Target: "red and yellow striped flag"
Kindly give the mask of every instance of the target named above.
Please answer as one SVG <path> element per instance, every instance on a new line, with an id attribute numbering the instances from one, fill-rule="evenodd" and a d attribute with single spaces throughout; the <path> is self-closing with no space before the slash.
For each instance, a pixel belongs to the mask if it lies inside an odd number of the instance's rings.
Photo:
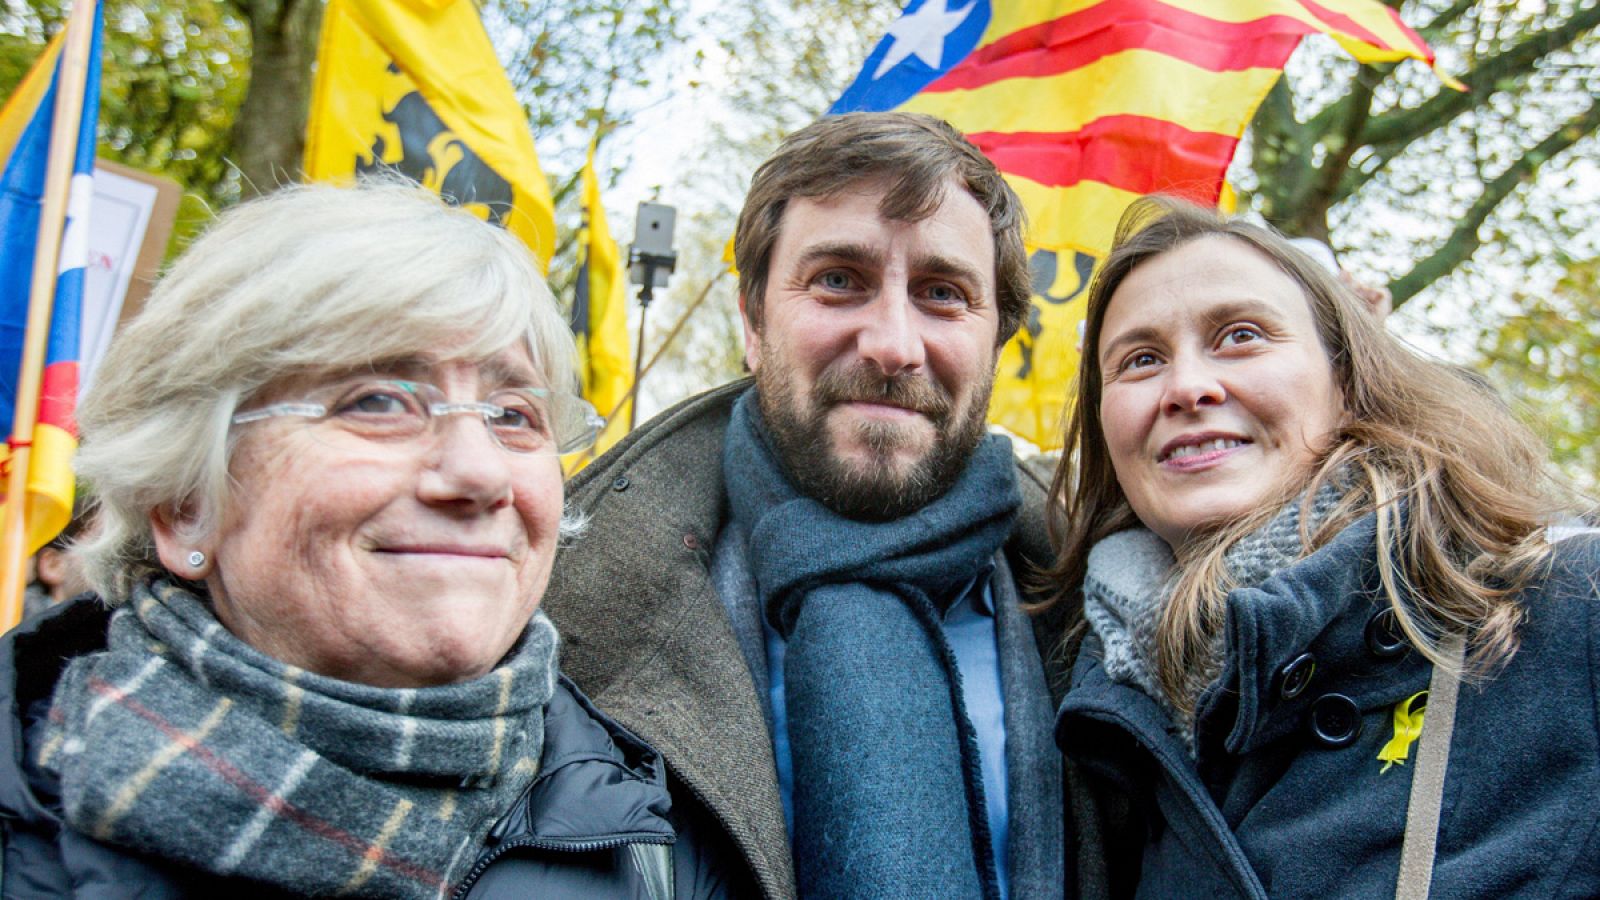
<path id="1" fill-rule="evenodd" d="M 1434 63 L 1430 49 L 1388 6 L 1369 0 L 912 0 L 830 112 L 898 109 L 936 115 L 960 129 L 997 164 L 1023 201 L 1031 219 L 1028 238 L 1034 281 L 1033 307 L 1022 330 L 1002 351 L 990 412 L 990 420 L 1044 448 L 1059 447 L 1062 411 L 1078 361 L 1078 332 L 1089 275 L 1108 249 L 1121 212 L 1136 197 L 1159 191 L 1214 205 L 1241 135 L 1299 41 L 1309 33 L 1327 33 L 1362 63 L 1412 58 Z"/>

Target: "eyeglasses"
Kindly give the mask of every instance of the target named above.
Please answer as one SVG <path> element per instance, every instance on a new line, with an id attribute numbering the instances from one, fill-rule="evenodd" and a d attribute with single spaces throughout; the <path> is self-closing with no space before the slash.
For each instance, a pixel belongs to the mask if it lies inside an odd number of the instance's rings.
<path id="1" fill-rule="evenodd" d="M 567 454 L 590 448 L 605 422 L 589 403 L 575 396 L 536 387 L 501 388 L 492 392 L 481 402 L 450 402 L 441 389 L 429 383 L 384 379 L 365 379 L 338 383 L 313 392 L 305 401 L 277 403 L 234 414 L 232 423 L 241 425 L 276 417 L 300 417 L 312 420 L 318 431 L 335 440 L 353 438 L 376 444 L 406 444 L 426 434 L 433 434 L 445 415 L 472 414 L 480 416 L 496 444 L 509 452 L 524 454 L 550 453 Z"/>

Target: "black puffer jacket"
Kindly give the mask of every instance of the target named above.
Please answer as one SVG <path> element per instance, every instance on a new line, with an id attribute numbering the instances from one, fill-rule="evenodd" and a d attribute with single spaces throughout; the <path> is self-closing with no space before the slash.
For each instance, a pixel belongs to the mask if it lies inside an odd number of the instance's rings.
<path id="1" fill-rule="evenodd" d="M 662 761 L 653 749 L 600 712 L 564 676 L 546 712 L 545 746 L 539 775 L 492 831 L 479 860 L 453 896 L 478 900 L 506 898 L 710 898 L 741 894 L 726 878 L 724 864 L 696 837 L 704 828 L 675 810 Z M 69 659 L 103 649 L 109 612 L 96 598 L 88 595 L 26 620 L 0 640 L 0 691 L 8 714 L 0 718 L 0 834 L 4 841 L 0 872 L 0 898 L 148 898 L 281 896 L 271 889 L 229 881 L 104 844 L 62 826 L 56 779 L 33 764 L 33 736 L 47 712 L 56 681 Z"/>

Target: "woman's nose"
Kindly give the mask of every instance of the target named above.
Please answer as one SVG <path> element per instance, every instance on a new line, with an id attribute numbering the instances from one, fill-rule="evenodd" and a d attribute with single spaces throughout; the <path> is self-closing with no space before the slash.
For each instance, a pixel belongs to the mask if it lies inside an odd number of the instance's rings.
<path id="1" fill-rule="evenodd" d="M 1218 405 L 1226 400 L 1227 394 L 1215 366 L 1205 359 L 1191 354 L 1187 354 L 1173 359 L 1167 367 L 1163 400 L 1163 411 L 1169 413 L 1189 412 L 1202 407 Z"/>
<path id="2" fill-rule="evenodd" d="M 434 423 L 435 435 L 418 486 L 419 497 L 426 503 L 450 505 L 467 505 L 484 509 L 496 508 L 511 502 L 512 464 L 508 452 L 500 447 L 491 434 L 482 414 L 462 414 L 440 416 Z"/>

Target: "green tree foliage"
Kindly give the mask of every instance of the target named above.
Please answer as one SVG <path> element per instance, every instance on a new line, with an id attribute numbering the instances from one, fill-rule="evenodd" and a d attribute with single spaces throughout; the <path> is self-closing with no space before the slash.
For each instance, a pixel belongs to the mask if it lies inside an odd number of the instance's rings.
<path id="1" fill-rule="evenodd" d="M 1517 311 L 1481 334 L 1478 344 L 1482 357 L 1478 367 L 1506 394 L 1507 398 L 1547 440 L 1557 461 L 1575 485 L 1593 495 L 1600 487 L 1600 257 L 1572 264 L 1552 292 L 1535 294 L 1523 293 L 1515 296 Z"/>
<path id="2" fill-rule="evenodd" d="M 101 119 L 102 153 L 112 160 L 172 177 L 184 186 L 197 210 L 231 204 L 243 191 L 262 190 L 296 180 L 301 170 L 307 109 L 323 0 L 105 0 L 106 32 Z M 569 194 L 589 136 L 616 128 L 641 104 L 650 81 L 647 64 L 680 36 L 683 0 L 491 0 L 483 13 L 520 96 L 524 99 L 547 172 L 562 174 L 554 183 L 559 197 Z M 0 95 L 9 94 L 66 15 L 71 0 L 9 0 L 0 43 Z"/>
<path id="3" fill-rule="evenodd" d="M 577 171 L 590 136 L 607 134 L 631 119 L 658 78 L 650 69 L 663 52 L 683 40 L 686 0 L 586 0 L 493 0 L 484 15 L 501 49 L 513 87 L 526 104 L 532 129 L 539 140 L 541 156 L 559 162 L 563 170 Z"/>
<path id="4" fill-rule="evenodd" d="M 25 34 L 0 33 L 0 95 L 8 95 L 22 79 L 42 49 L 42 43 Z"/>
<path id="5" fill-rule="evenodd" d="M 188 195 L 179 220 L 190 223 L 205 216 L 206 207 L 230 201 L 237 193 L 237 176 L 228 161 L 230 133 L 248 78 L 249 25 L 226 5 L 206 0 L 106 0 L 99 153 L 107 159 L 169 176 L 184 186 Z M 71 6 L 67 0 L 29 0 L 10 4 L 7 35 L 0 36 L 0 93 L 9 94 L 43 48 L 47 39 L 61 27 Z"/>
<path id="6" fill-rule="evenodd" d="M 678 38 L 680 0 L 584 0 L 488 0 L 480 10 L 518 96 L 523 100 L 547 170 L 576 172 L 588 134 L 606 132 L 625 120 L 636 93 L 651 83 L 643 66 Z M 232 133 L 234 154 L 246 182 L 262 189 L 295 179 L 300 172 L 322 0 L 226 0 L 250 28 L 250 86 Z M 575 182 L 560 181 L 555 186 L 559 203 Z"/>

